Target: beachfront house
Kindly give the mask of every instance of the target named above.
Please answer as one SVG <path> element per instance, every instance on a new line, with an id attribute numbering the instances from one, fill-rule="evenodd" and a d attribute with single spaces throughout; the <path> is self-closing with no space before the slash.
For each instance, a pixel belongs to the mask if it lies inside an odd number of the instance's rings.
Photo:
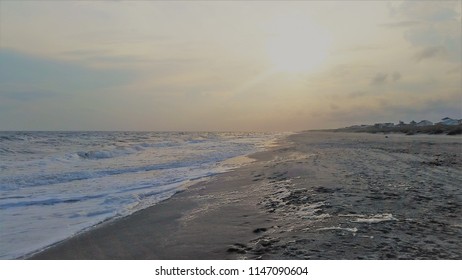
<path id="1" fill-rule="evenodd" d="M 377 123 L 373 125 L 375 126 L 373 127 L 380 128 L 390 128 L 394 127 L 394 123 Z"/>
<path id="2" fill-rule="evenodd" d="M 430 121 L 426 120 L 423 120 L 419 122 L 415 125 L 419 127 L 426 126 L 430 126 L 434 124 Z"/>
<path id="3" fill-rule="evenodd" d="M 459 124 L 459 120 L 454 119 L 446 117 L 444 118 L 443 118 L 441 122 L 437 123 L 439 124 L 452 126 L 453 125 L 457 125 Z"/>
<path id="4" fill-rule="evenodd" d="M 400 127 L 402 127 L 406 125 L 406 123 L 404 123 L 404 122 L 400 120 L 398 124 L 395 126 Z"/>

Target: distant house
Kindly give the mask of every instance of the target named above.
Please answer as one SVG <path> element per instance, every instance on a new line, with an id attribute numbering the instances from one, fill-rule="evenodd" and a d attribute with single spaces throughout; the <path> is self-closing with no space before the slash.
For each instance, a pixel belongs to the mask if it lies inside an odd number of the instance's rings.
<path id="1" fill-rule="evenodd" d="M 402 127 L 406 125 L 404 122 L 400 120 L 398 124 L 396 126 L 398 127 Z"/>
<path id="2" fill-rule="evenodd" d="M 394 123 L 384 123 L 385 127 L 394 127 Z"/>
<path id="3" fill-rule="evenodd" d="M 394 127 L 394 123 L 377 123 L 373 125 L 375 126 L 373 127 L 382 128 L 390 128 Z"/>
<path id="4" fill-rule="evenodd" d="M 423 120 L 419 122 L 415 125 L 419 127 L 426 126 L 430 126 L 434 124 L 430 121 L 426 120 Z"/>
<path id="5" fill-rule="evenodd" d="M 456 120 L 451 118 L 446 117 L 444 118 L 443 118 L 441 122 L 437 123 L 439 124 L 446 125 L 450 125 L 450 126 L 454 125 L 458 125 L 460 120 Z"/>

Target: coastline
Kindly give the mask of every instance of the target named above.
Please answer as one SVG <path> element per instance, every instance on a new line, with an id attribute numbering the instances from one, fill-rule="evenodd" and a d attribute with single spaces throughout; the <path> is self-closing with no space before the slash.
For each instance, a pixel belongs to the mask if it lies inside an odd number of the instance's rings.
<path id="1" fill-rule="evenodd" d="M 408 135 L 428 134 L 433 135 L 462 135 L 462 124 L 452 125 L 439 124 L 425 125 L 414 125 L 406 124 L 394 126 L 384 126 L 384 124 L 378 124 L 376 125 L 369 125 L 348 127 L 335 129 L 331 129 L 330 131 L 339 132 L 345 132 L 368 133 L 400 133 Z"/>
<path id="2" fill-rule="evenodd" d="M 189 220 L 206 212 L 211 205 L 217 206 L 217 202 L 211 202 L 214 198 L 214 194 L 218 195 L 230 191 L 234 193 L 237 188 L 244 187 L 255 180 L 247 180 L 252 176 L 245 176 L 239 180 L 232 179 L 238 173 L 239 178 L 247 167 L 258 162 L 268 160 L 271 156 L 269 151 L 261 151 L 248 155 L 229 159 L 224 162 L 225 166 L 230 162 L 232 166 L 235 162 L 244 163 L 243 166 L 197 180 L 184 186 L 181 190 L 169 198 L 149 207 L 145 208 L 126 216 L 109 219 L 84 230 L 68 238 L 46 247 L 41 250 L 25 255 L 21 259 L 209 259 L 213 255 L 217 259 L 227 259 L 225 255 L 218 251 L 205 251 L 203 255 L 199 254 L 195 258 L 190 251 L 190 257 L 182 257 L 184 250 L 184 245 L 176 250 L 165 250 L 169 246 L 166 236 L 170 236 L 175 229 L 189 224 Z M 191 238 L 203 236 L 201 232 L 202 225 L 189 234 L 183 233 L 181 238 Z M 139 239 L 143 239 L 143 246 L 154 246 L 157 250 L 149 250 L 133 246 Z M 208 247 L 210 240 L 205 240 L 204 244 L 197 242 L 194 247 Z M 241 234 L 247 237 L 254 237 L 250 234 L 243 228 Z M 222 219 L 221 215 L 214 217 L 214 221 L 208 220 L 209 224 Z M 279 145 L 272 144 L 267 147 L 270 151 Z M 129 231 L 121 236 L 113 233 L 121 231 Z M 152 234 L 150 238 L 152 242 L 146 241 L 146 233 Z M 242 215 L 249 220 L 256 218 L 253 216 Z M 231 182 L 231 184 L 222 185 L 223 181 Z M 102 244 L 108 241 L 106 237 L 113 238 L 106 244 Z M 111 248 L 115 244 L 118 249 Z M 236 241 L 241 237 L 236 236 Z M 216 243 L 222 243 L 218 239 Z M 134 229 L 132 233 L 130 228 Z"/>
<path id="3" fill-rule="evenodd" d="M 166 200 L 122 218 L 106 222 L 30 256 L 31 259 L 460 259 L 462 255 L 462 226 L 459 221 L 462 214 L 462 175 L 460 153 L 462 138 L 438 136 L 416 137 L 412 136 L 364 134 L 321 132 L 305 132 L 288 136 L 279 146 L 251 155 L 255 161 L 237 169 L 213 176 L 209 181 L 196 184 Z"/>

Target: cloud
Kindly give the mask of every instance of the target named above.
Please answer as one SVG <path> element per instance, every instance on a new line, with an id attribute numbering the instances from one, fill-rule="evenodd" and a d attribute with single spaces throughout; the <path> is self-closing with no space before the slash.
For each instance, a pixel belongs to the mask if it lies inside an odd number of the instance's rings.
<path id="1" fill-rule="evenodd" d="M 323 66 L 310 73 L 280 73 L 268 76 L 271 59 L 266 51 L 274 26 L 271 22 L 280 18 L 281 12 L 279 5 L 226 5 L 192 5 L 185 3 L 170 5 L 147 4 L 139 5 L 121 4 L 117 9 L 104 3 L 87 3 L 76 13 L 77 7 L 64 3 L 60 9 L 54 4 L 47 5 L 26 3 L 27 13 L 13 2 L 6 6 L 1 45 L 11 49 L 0 52 L 0 126 L 15 128 L 47 129 L 141 129 L 145 130 L 218 129 L 305 129 L 311 126 L 328 126 L 350 120 L 382 122 L 411 114 L 414 119 L 428 118 L 421 104 L 431 98 L 437 99 L 451 90 L 460 92 L 460 42 L 461 37 L 460 18 L 455 18 L 450 5 L 414 1 L 389 3 L 396 8 L 395 17 L 389 17 L 385 8 L 388 3 L 334 4 L 312 6 L 309 1 L 283 7 L 285 16 L 308 19 L 307 29 L 312 24 L 330 36 L 332 41 L 331 51 Z M 446 103 L 460 106 L 460 97 L 431 104 L 441 112 L 453 109 L 444 107 Z M 4 108 L 12 108 L 7 115 Z M 329 113 L 337 113 L 331 120 Z"/>
<path id="2" fill-rule="evenodd" d="M 409 106 L 409 104 L 400 104 L 396 103 L 384 104 L 380 111 L 388 111 L 391 115 L 396 116 L 404 120 L 413 120 L 428 119 L 435 122 L 446 116 L 448 116 L 456 118 L 460 118 L 462 115 L 462 111 L 460 107 L 460 99 L 458 100 L 455 98 L 443 98 L 432 98 L 427 100 L 423 100 L 420 104 L 413 104 L 413 106 Z"/>
<path id="3" fill-rule="evenodd" d="M 370 51 L 374 51 L 383 49 L 383 47 L 376 45 L 360 45 L 349 48 L 343 50 L 345 51 L 352 52 L 359 52 Z"/>
<path id="4" fill-rule="evenodd" d="M 371 84 L 377 86 L 381 85 L 386 83 L 388 78 L 388 74 L 386 73 L 377 73 L 373 79 L 371 80 Z"/>
<path id="5" fill-rule="evenodd" d="M 401 5 L 392 5 L 390 10 L 391 14 L 395 16 L 403 16 L 413 19 L 407 21 L 430 21 L 435 22 L 451 20 L 456 19 L 459 15 L 457 11 L 460 7 L 456 1 L 403 1 Z"/>
<path id="6" fill-rule="evenodd" d="M 330 104 L 330 109 L 336 111 L 334 110 L 338 110 L 340 108 L 337 104 L 331 103 Z"/>
<path id="7" fill-rule="evenodd" d="M 8 49 L 0 49 L 0 94 L 6 95 L 11 98 L 13 93 L 18 94 L 17 99 L 30 99 L 30 93 L 35 92 L 39 97 L 39 93 L 47 93 L 46 96 L 52 92 L 59 92 L 62 94 L 66 94 L 78 92 L 90 92 L 105 88 L 110 88 L 128 83 L 135 78 L 135 73 L 123 70 L 93 69 L 74 63 L 34 56 Z"/>
<path id="8" fill-rule="evenodd" d="M 23 91 L 17 90 L 10 90 L 0 89 L 0 96 L 10 100 L 21 101 L 34 101 L 40 99 L 52 98 L 58 96 L 59 94 L 52 92 L 48 91 L 36 90 Z"/>
<path id="9" fill-rule="evenodd" d="M 165 67 L 169 65 L 174 65 L 194 62 L 194 59 L 168 58 L 155 59 L 145 55 L 129 55 L 113 54 L 113 52 L 109 50 L 93 50 L 79 49 L 81 50 L 66 51 L 59 54 L 67 60 L 68 60 L 90 66 L 95 68 L 116 69 L 136 68 L 139 66 L 143 66 L 148 67 L 154 65 L 161 65 Z"/>
<path id="10" fill-rule="evenodd" d="M 445 48 L 441 46 L 434 46 L 430 47 L 426 47 L 417 52 L 414 56 L 414 58 L 417 62 L 421 62 L 423 60 L 440 57 L 447 57 L 447 53 L 446 48 Z"/>
<path id="11" fill-rule="evenodd" d="M 333 104 L 338 105 L 340 109 L 320 112 L 321 116 L 332 123 L 336 123 L 337 127 L 355 124 L 370 124 L 376 122 L 398 122 L 398 120 L 406 121 L 427 119 L 435 122 L 446 116 L 456 118 L 461 118 L 462 114 L 460 94 L 457 92 L 445 94 L 425 96 L 416 92 L 403 94 L 399 93 L 392 93 L 388 95 L 380 96 L 375 95 L 371 92 L 353 92 L 353 94 L 365 95 L 360 98 L 353 99 L 348 95 L 343 98 L 340 95 Z M 328 104 L 332 109 L 332 101 Z"/>
<path id="12" fill-rule="evenodd" d="M 451 74 L 460 75 L 462 71 L 462 65 L 458 65 L 458 66 L 452 68 L 446 71 L 447 74 Z"/>
<path id="13" fill-rule="evenodd" d="M 71 56 L 82 57 L 86 57 L 91 56 L 89 57 L 102 55 L 106 55 L 111 51 L 108 49 L 75 49 L 77 50 L 66 51 L 62 52 L 62 54 Z"/>
<path id="14" fill-rule="evenodd" d="M 364 91 L 352 91 L 354 92 L 350 92 L 347 96 L 351 98 L 357 98 L 366 96 L 368 93 Z"/>
<path id="15" fill-rule="evenodd" d="M 400 80 L 402 76 L 400 72 L 394 71 L 396 72 L 390 73 L 384 73 L 380 72 L 375 75 L 372 79 L 370 83 L 371 85 L 378 86 L 385 84 L 389 82 L 396 82 Z M 360 92 L 356 92 L 349 94 L 354 97 L 366 95 L 364 92 L 358 91 Z"/>
<path id="16" fill-rule="evenodd" d="M 392 81 L 395 82 L 401 79 L 401 74 L 398 72 L 394 72 L 392 75 Z"/>
<path id="17" fill-rule="evenodd" d="M 418 25 L 422 23 L 419 21 L 410 20 L 406 20 L 404 21 L 393 22 L 381 24 L 378 25 L 382 27 L 393 28 L 400 28 L 413 27 Z"/>
<path id="18" fill-rule="evenodd" d="M 403 1 L 402 3 L 391 6 L 391 13 L 394 19 L 400 24 L 396 24 L 395 27 L 408 25 L 404 32 L 404 38 L 421 52 L 414 57 L 418 61 L 429 58 L 438 57 L 446 57 L 451 61 L 459 63 L 462 58 L 462 40 L 461 13 L 460 15 L 461 5 L 459 1 Z M 443 46 L 439 50 L 437 46 Z"/>

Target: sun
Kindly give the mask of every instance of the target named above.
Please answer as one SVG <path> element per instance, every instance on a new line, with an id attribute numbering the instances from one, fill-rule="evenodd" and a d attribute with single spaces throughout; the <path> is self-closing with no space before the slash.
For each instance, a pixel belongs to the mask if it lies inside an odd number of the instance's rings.
<path id="1" fill-rule="evenodd" d="M 317 70 L 327 59 L 330 43 L 328 33 L 320 27 L 312 22 L 307 18 L 295 18 L 291 18 L 279 19 L 274 21 L 270 24 L 271 30 L 268 35 L 266 49 L 268 57 L 272 66 L 275 71 L 284 72 L 311 72 Z"/>

